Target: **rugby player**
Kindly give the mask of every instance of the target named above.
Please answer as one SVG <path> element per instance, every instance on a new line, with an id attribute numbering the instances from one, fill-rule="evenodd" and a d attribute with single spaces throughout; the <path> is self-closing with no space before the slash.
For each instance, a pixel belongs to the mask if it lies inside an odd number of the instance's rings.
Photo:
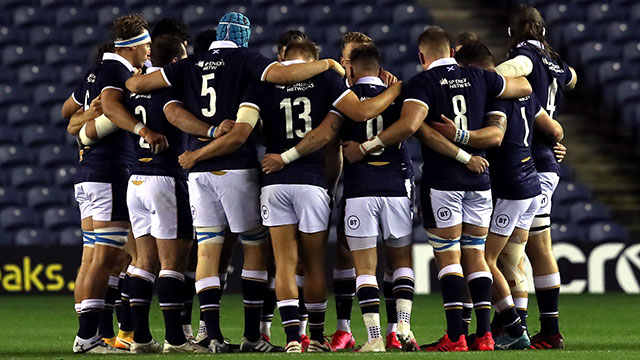
<path id="1" fill-rule="evenodd" d="M 551 198 L 559 180 L 559 164 L 554 155 L 564 155 L 566 148 L 559 144 L 549 142 L 547 139 L 534 136 L 532 146 L 532 153 L 542 189 L 541 205 L 532 225 L 526 250 L 533 269 L 534 283 L 540 315 L 541 331 L 531 338 L 531 347 L 538 349 L 564 347 L 563 337 L 559 329 L 559 317 L 558 306 L 561 281 L 557 263 L 553 255 L 550 231 Z M 557 118 L 558 110 L 563 98 L 564 91 L 573 89 L 577 81 L 576 71 L 566 64 L 548 43 L 545 37 L 546 32 L 544 20 L 536 8 L 528 6 L 520 6 L 511 18 L 509 30 L 511 47 L 510 45 L 509 60 L 496 67 L 499 73 L 509 76 L 526 76 L 532 86 L 534 92 L 550 117 Z"/>
<path id="2" fill-rule="evenodd" d="M 423 156 L 425 163 L 421 187 L 421 196 L 425 227 L 440 269 L 438 276 L 442 287 L 447 326 L 447 333 L 436 345 L 426 348 L 431 351 L 467 351 L 467 346 L 462 323 L 462 309 L 464 282 L 463 273 L 468 274 L 470 292 L 476 307 L 480 328 L 485 330 L 482 338 L 491 338 L 489 322 L 491 275 L 484 259 L 484 245 L 491 214 L 491 199 L 488 173 L 484 171 L 489 164 L 482 158 L 483 152 L 466 146 L 476 156 L 476 160 L 467 152 L 454 146 L 438 153 L 423 145 Z M 412 78 L 408 85 L 400 119 L 371 140 L 345 149 L 345 155 L 351 162 L 360 160 L 363 156 L 404 140 L 420 129 L 434 130 L 424 123 L 424 119 L 439 121 L 440 113 L 454 118 L 463 130 L 473 130 L 482 128 L 486 101 L 492 97 L 511 98 L 525 96 L 531 93 L 531 87 L 524 78 L 506 78 L 491 72 L 470 68 L 460 68 L 452 57 L 452 51 L 446 32 L 441 28 L 433 26 L 426 29 L 418 39 L 420 63 L 425 71 Z M 479 174 L 469 174 L 467 168 L 451 160 L 454 156 L 462 164 L 469 165 L 472 160 L 480 163 Z M 463 259 L 466 271 L 461 267 L 461 247 L 464 254 Z"/>

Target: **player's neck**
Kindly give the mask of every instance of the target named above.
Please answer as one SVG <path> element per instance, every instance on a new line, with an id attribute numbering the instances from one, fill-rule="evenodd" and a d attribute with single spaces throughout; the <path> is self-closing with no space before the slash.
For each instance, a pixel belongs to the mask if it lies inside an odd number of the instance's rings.
<path id="1" fill-rule="evenodd" d="M 132 53 L 128 51 L 124 51 L 116 50 L 114 53 L 120 56 L 129 62 L 133 67 L 133 55 Z"/>

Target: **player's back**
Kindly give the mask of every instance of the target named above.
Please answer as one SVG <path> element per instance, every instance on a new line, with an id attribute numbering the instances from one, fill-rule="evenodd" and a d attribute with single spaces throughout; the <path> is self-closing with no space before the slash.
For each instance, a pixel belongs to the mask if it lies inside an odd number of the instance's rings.
<path id="1" fill-rule="evenodd" d="M 262 121 L 267 153 L 280 153 L 294 146 L 310 131 L 321 123 L 324 118 L 341 100 L 349 91 L 340 77 L 334 71 L 327 71 L 305 81 L 285 86 L 254 82 L 243 99 L 243 103 L 249 103 L 258 106 Z M 303 157 L 288 165 L 280 171 L 265 176 L 263 185 L 278 184 L 306 184 L 315 185 L 327 188 L 325 169 L 325 153 L 323 149 Z"/>
<path id="2" fill-rule="evenodd" d="M 443 58 L 432 63 L 428 70 L 413 77 L 408 84 L 405 102 L 414 101 L 428 108 L 427 123 L 433 121 L 441 121 L 441 114 L 453 120 L 458 128 L 466 130 L 476 130 L 484 127 L 484 119 L 485 107 L 488 100 L 500 96 L 504 90 L 506 82 L 502 76 L 492 72 L 473 67 L 459 67 L 453 58 Z M 478 190 L 486 190 L 490 188 L 489 176 L 486 171 L 481 174 L 473 174 L 462 164 L 455 160 L 439 154 L 423 144 L 422 151 L 425 164 L 425 170 L 422 177 L 423 184 L 439 190 L 453 190 L 457 191 Z M 472 148 L 464 145 L 459 146 L 466 151 L 474 155 L 484 156 L 484 151 Z"/>
<path id="3" fill-rule="evenodd" d="M 408 148 L 404 142 L 386 147 L 380 151 L 368 155 L 362 160 L 353 164 L 345 163 L 344 168 L 344 198 L 349 198 L 365 196 L 407 196 L 406 180 L 413 177 L 413 171 Z M 353 141 L 361 143 L 379 134 L 385 129 L 389 127 L 399 119 L 402 103 L 401 99 L 396 99 L 382 114 L 365 122 L 358 122 L 345 118 L 341 131 L 341 141 Z M 361 101 L 377 96 L 387 88 L 378 77 L 365 77 L 358 80 L 351 88 Z"/>

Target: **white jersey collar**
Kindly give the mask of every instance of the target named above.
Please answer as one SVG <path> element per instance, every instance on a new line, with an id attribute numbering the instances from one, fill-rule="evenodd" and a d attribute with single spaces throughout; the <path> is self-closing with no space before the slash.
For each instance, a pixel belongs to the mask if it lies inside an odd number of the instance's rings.
<path id="1" fill-rule="evenodd" d="M 150 66 L 152 67 L 147 67 L 146 70 L 146 74 L 150 74 L 154 72 L 163 69 L 160 67 L 156 67 Z"/>
<path id="2" fill-rule="evenodd" d="M 130 72 L 134 72 L 135 69 L 131 63 L 126 59 L 120 55 L 115 53 L 109 52 L 105 52 L 103 55 L 102 60 L 114 60 L 119 62 L 123 64 Z"/>
<path id="3" fill-rule="evenodd" d="M 356 84 L 368 84 L 372 85 L 385 86 L 381 79 L 379 77 L 373 76 L 366 76 L 359 78 L 356 82 Z"/>
<path id="4" fill-rule="evenodd" d="M 209 50 L 211 50 L 221 48 L 239 48 L 239 46 L 235 43 L 231 41 L 225 40 L 221 40 L 223 41 L 216 41 L 212 42 L 209 48 Z"/>
<path id="5" fill-rule="evenodd" d="M 526 45 L 526 43 L 528 43 L 537 47 L 544 50 L 544 45 L 540 42 L 536 40 L 527 40 L 526 42 L 522 42 L 517 45 L 517 47 L 521 47 Z"/>
<path id="6" fill-rule="evenodd" d="M 427 70 L 429 70 L 435 67 L 441 66 L 454 65 L 458 65 L 458 64 L 454 58 L 448 57 L 446 58 L 442 58 L 432 62 L 429 66 Z"/>

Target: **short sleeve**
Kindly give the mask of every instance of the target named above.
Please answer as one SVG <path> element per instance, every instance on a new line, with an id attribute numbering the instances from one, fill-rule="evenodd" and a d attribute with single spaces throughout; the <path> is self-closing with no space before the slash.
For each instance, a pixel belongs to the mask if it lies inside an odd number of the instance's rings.
<path id="1" fill-rule="evenodd" d="M 570 69 L 570 68 L 565 62 L 561 62 L 561 66 L 564 72 L 563 73 L 563 79 L 560 79 L 562 84 L 566 87 L 567 86 L 573 81 L 573 74 Z"/>
<path id="2" fill-rule="evenodd" d="M 506 86 L 506 82 L 505 78 L 501 75 L 491 71 L 483 70 L 483 74 L 487 87 L 489 97 L 500 97 L 504 93 Z"/>
<path id="3" fill-rule="evenodd" d="M 530 96 L 531 98 L 530 103 L 531 109 L 535 115 L 536 119 L 540 115 L 543 110 L 544 112 L 544 108 L 535 94 L 536 93 L 532 93 Z"/>
<path id="4" fill-rule="evenodd" d="M 257 95 L 260 93 L 258 89 L 260 86 L 260 82 L 255 80 L 251 81 L 244 94 L 243 95 L 242 100 L 239 107 L 247 106 L 256 109 L 259 113 L 261 105 L 260 97 Z"/>
<path id="5" fill-rule="evenodd" d="M 244 62 L 243 66 L 244 70 L 248 73 L 250 78 L 256 80 L 262 81 L 266 81 L 266 76 L 269 70 L 279 62 L 275 61 L 271 61 L 258 52 L 250 49 L 245 49 L 242 58 Z"/>
<path id="6" fill-rule="evenodd" d="M 84 83 L 83 81 L 71 94 L 71 96 L 74 102 L 79 106 L 83 106 L 84 94 L 84 89 L 83 85 Z"/>
<path id="7" fill-rule="evenodd" d="M 413 77 L 406 86 L 404 90 L 404 99 L 403 103 L 413 102 L 424 107 L 428 110 L 430 105 L 430 101 L 425 84 L 416 77 Z"/>
<path id="8" fill-rule="evenodd" d="M 488 102 L 487 104 L 485 116 L 495 115 L 499 115 L 507 117 L 508 109 L 509 104 L 514 100 L 503 100 L 495 99 Z"/>
<path id="9" fill-rule="evenodd" d="M 327 85 L 326 89 L 330 100 L 333 107 L 336 108 L 344 98 L 346 96 L 352 91 L 346 84 L 342 78 L 333 71 L 329 71 L 324 73 L 327 78 Z"/>
<path id="10" fill-rule="evenodd" d="M 115 66 L 110 68 L 110 70 L 103 75 L 100 80 L 101 84 L 101 92 L 108 89 L 114 89 L 120 91 L 125 91 L 125 84 L 126 80 L 132 76 L 126 67 L 122 66 Z"/>
<path id="11" fill-rule="evenodd" d="M 167 88 L 159 90 L 159 95 L 163 109 L 168 105 L 172 103 L 183 103 L 173 88 Z"/>
<path id="12" fill-rule="evenodd" d="M 180 83 L 182 78 L 183 79 L 187 77 L 185 75 L 191 63 L 191 58 L 186 58 L 173 63 L 169 64 L 165 66 L 160 70 L 163 77 L 165 81 L 170 87 L 174 87 Z"/>

